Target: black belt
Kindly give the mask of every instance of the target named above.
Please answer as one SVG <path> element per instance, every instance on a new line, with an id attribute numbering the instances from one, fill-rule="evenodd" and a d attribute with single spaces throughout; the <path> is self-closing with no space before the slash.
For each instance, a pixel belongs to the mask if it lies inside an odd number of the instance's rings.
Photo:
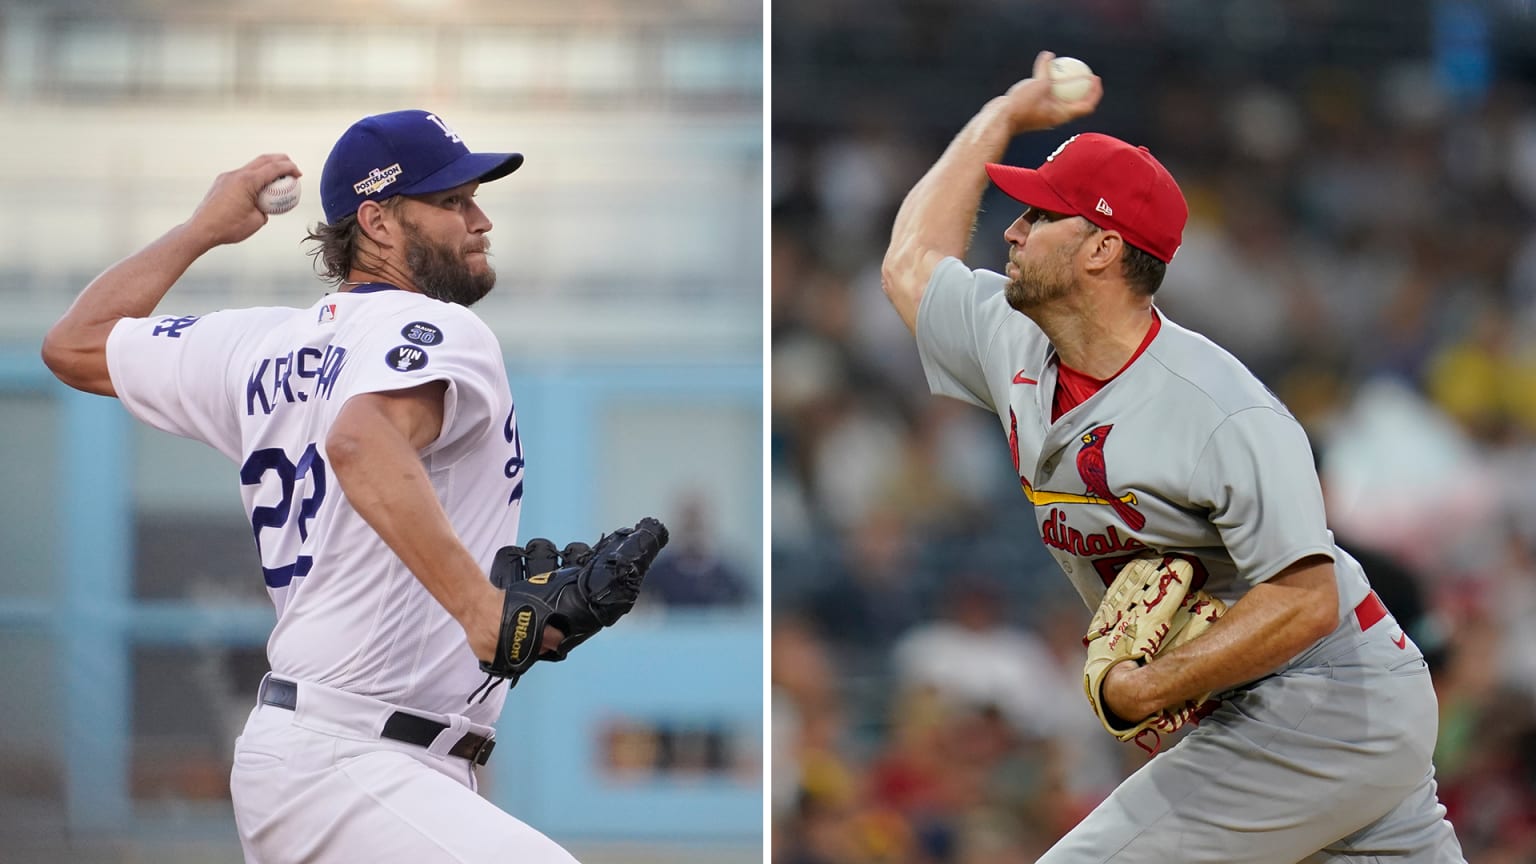
<path id="1" fill-rule="evenodd" d="M 450 728 L 446 725 L 408 712 L 396 711 L 387 720 L 381 732 L 382 737 L 426 748 L 431 746 L 441 732 Z M 267 675 L 260 686 L 259 699 L 262 704 L 295 711 L 297 702 L 297 683 Z M 469 760 L 479 765 L 486 765 L 495 745 L 494 739 L 467 732 L 449 751 L 449 755 Z"/>

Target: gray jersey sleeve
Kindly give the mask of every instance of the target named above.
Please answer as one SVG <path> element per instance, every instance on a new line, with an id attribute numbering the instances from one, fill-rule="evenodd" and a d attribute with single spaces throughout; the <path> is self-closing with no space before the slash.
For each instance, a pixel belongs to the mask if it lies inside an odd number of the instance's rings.
<path id="1" fill-rule="evenodd" d="M 1242 578 L 1251 584 L 1262 583 L 1301 558 L 1317 553 L 1333 559 L 1335 548 L 1325 522 L 1324 505 L 1306 434 L 1294 417 L 1270 407 L 1251 407 L 1229 416 L 1214 431 L 1199 458 L 1191 478 L 1189 501 L 1206 508 Z"/>
<path id="2" fill-rule="evenodd" d="M 1002 291 L 1007 282 L 1004 276 L 987 271 L 972 271 L 956 258 L 946 258 L 935 269 L 919 306 L 916 333 L 919 352 L 930 389 L 935 394 L 952 397 L 997 412 L 984 372 L 996 344 L 998 331 L 1013 312 L 1004 299 Z"/>

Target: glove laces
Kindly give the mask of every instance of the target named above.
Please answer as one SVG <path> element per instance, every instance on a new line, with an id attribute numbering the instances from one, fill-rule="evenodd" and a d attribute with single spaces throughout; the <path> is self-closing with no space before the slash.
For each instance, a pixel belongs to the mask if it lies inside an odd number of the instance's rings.
<path id="1" fill-rule="evenodd" d="M 483 703 L 500 684 L 505 680 L 495 675 L 487 674 L 486 680 L 473 691 L 466 700 L 466 704 L 475 703 L 475 695 L 480 694 L 479 703 Z"/>
<path id="2" fill-rule="evenodd" d="M 1198 726 L 1201 720 L 1215 712 L 1222 704 L 1222 699 L 1211 699 L 1188 710 L 1187 718 L 1167 730 L 1170 734 L 1186 725 Z M 1136 734 L 1132 741 L 1148 754 L 1147 759 L 1155 757 L 1160 750 L 1161 742 L 1161 734 L 1155 726 L 1148 726 Z M 1149 738 L 1152 744 L 1145 743 Z"/>

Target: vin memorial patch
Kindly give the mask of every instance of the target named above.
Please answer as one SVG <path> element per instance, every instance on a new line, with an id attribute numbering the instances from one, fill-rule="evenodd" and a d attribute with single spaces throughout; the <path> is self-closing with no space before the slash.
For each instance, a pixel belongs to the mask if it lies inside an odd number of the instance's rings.
<path id="1" fill-rule="evenodd" d="M 392 368 L 400 372 L 406 372 L 424 368 L 428 363 L 428 354 L 421 348 L 410 345 L 401 345 L 392 349 L 386 354 L 385 361 Z"/>

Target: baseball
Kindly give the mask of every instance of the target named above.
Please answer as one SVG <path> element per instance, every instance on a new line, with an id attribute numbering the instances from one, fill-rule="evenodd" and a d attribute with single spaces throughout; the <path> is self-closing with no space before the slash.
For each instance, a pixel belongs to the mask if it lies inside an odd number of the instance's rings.
<path id="1" fill-rule="evenodd" d="M 294 208 L 300 200 L 300 184 L 296 177 L 290 175 L 281 177 L 265 186 L 258 194 L 257 203 L 260 210 L 264 213 L 271 215 L 286 213 Z"/>
<path id="2" fill-rule="evenodd" d="M 1051 93 L 1055 99 L 1065 102 L 1073 102 L 1083 98 L 1089 91 L 1092 81 L 1092 71 L 1086 63 L 1073 57 L 1056 57 L 1050 63 Z"/>

